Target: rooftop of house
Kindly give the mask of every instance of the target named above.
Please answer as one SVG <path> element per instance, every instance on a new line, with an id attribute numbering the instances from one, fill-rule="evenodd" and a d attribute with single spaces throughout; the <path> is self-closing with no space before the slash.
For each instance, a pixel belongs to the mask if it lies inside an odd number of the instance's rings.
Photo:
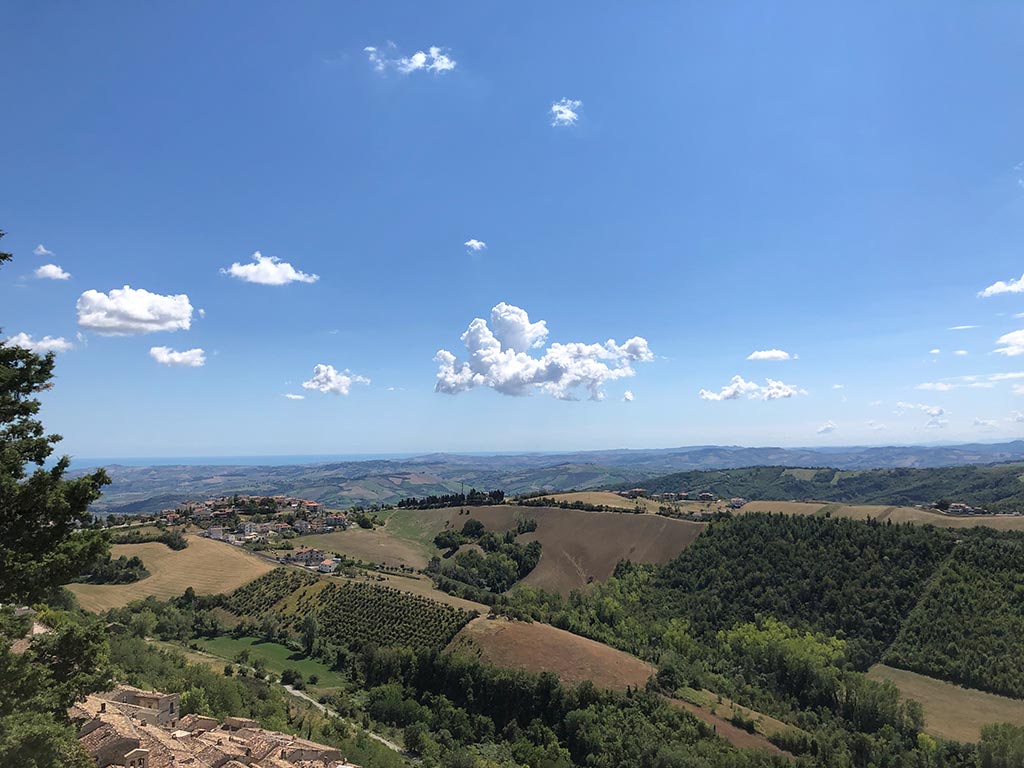
<path id="1" fill-rule="evenodd" d="M 162 726 L 138 717 L 138 709 L 116 699 L 128 694 L 161 698 L 174 695 L 119 686 L 115 691 L 105 694 L 91 695 L 68 711 L 71 718 L 80 724 L 79 742 L 100 767 L 129 764 L 130 759 L 146 754 L 146 768 L 164 768 L 187 765 L 191 768 L 226 768 L 232 766 L 261 768 L 359 768 L 344 760 L 337 749 L 283 733 L 260 728 L 257 722 L 246 718 L 229 718 L 222 723 L 211 717 L 193 714 L 186 715 L 174 726 Z"/>

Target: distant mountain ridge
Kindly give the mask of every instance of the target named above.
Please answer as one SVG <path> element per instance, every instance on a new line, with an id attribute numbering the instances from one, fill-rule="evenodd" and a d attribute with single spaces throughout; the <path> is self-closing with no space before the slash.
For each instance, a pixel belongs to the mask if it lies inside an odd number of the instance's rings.
<path id="1" fill-rule="evenodd" d="M 886 468 L 928 468 L 1024 461 L 1024 439 L 1000 444 L 970 444 L 946 446 L 920 446 L 808 448 L 701 446 L 660 449 L 631 449 L 483 456 L 437 453 L 403 459 L 330 462 L 273 466 L 203 465 L 107 466 L 113 482 L 93 509 L 97 512 L 154 512 L 186 500 L 233 493 L 287 494 L 309 498 L 333 507 L 394 502 L 403 497 L 458 492 L 460 488 L 501 489 L 509 493 L 615 488 L 679 471 L 726 469 L 757 466 L 824 467 L 846 470 Z"/>

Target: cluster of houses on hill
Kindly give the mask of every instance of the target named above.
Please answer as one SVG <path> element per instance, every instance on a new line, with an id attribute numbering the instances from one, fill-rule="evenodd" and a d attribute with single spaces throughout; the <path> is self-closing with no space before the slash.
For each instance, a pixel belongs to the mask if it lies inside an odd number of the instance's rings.
<path id="1" fill-rule="evenodd" d="M 239 546 L 249 543 L 265 543 L 274 539 L 325 533 L 346 529 L 349 523 L 347 515 L 342 511 L 323 515 L 310 519 L 298 518 L 289 523 L 284 521 L 272 522 L 241 521 L 237 526 L 211 525 L 201 535 L 215 540 L 222 541 Z"/>
<path id="2" fill-rule="evenodd" d="M 200 524 L 246 515 L 283 515 L 290 514 L 302 519 L 314 519 L 323 514 L 323 506 L 318 502 L 282 495 L 267 496 L 243 494 L 212 498 L 204 501 L 186 501 L 174 508 L 166 509 L 161 512 L 160 518 L 170 524 L 180 523 L 188 521 Z"/>
<path id="3" fill-rule="evenodd" d="M 345 760 L 338 749 L 295 736 L 262 728 L 255 720 L 231 716 L 222 722 L 215 718 L 197 714 L 180 715 L 180 696 L 122 685 L 109 692 L 88 696 L 83 702 L 73 705 L 67 714 L 78 729 L 78 742 L 98 768 L 173 768 L 178 765 L 193 768 L 360 768 Z"/>

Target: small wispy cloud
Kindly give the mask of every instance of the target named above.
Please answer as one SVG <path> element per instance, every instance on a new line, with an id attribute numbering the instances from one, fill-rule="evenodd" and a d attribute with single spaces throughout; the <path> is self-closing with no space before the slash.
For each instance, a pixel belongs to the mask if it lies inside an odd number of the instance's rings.
<path id="1" fill-rule="evenodd" d="M 165 346 L 155 346 L 150 349 L 149 353 L 152 358 L 162 365 L 184 367 L 203 367 L 206 361 L 205 351 L 199 347 L 183 351 L 177 351 Z"/>
<path id="2" fill-rule="evenodd" d="M 966 356 L 969 354 L 967 350 L 959 349 L 952 352 L 956 356 Z"/>
<path id="3" fill-rule="evenodd" d="M 947 330 L 954 331 L 959 331 L 964 330 L 975 329 L 979 327 L 978 325 L 959 325 L 953 326 L 948 328 Z"/>
<path id="4" fill-rule="evenodd" d="M 941 349 L 938 348 L 934 348 L 929 351 L 930 356 L 931 355 L 938 355 L 941 353 Z"/>
<path id="5" fill-rule="evenodd" d="M 576 124 L 579 118 L 579 111 L 582 107 L 582 101 L 563 98 L 551 104 L 550 111 L 552 118 L 552 126 L 571 126 Z"/>
<path id="6" fill-rule="evenodd" d="M 470 252 L 478 252 L 487 248 L 486 242 L 474 238 L 470 238 L 464 244 Z"/>
<path id="7" fill-rule="evenodd" d="M 375 46 L 367 46 L 363 49 L 375 70 L 382 73 L 389 69 L 395 69 L 400 73 L 406 75 L 419 71 L 426 71 L 440 74 L 455 69 L 457 62 L 443 49 L 438 46 L 431 46 L 425 51 L 419 50 L 409 56 L 396 56 L 397 46 L 393 43 L 389 43 L 385 52 Z"/>
<path id="8" fill-rule="evenodd" d="M 624 402 L 633 402 L 635 398 L 633 392 L 629 390 L 625 390 L 623 394 L 623 398 L 622 398 Z"/>
<path id="9" fill-rule="evenodd" d="M 785 361 L 798 359 L 798 355 L 779 349 L 771 349 L 754 351 L 748 355 L 746 359 L 752 361 Z"/>
<path id="10" fill-rule="evenodd" d="M 829 434 L 835 432 L 837 428 L 837 425 L 833 421 L 829 420 L 823 424 L 816 430 L 817 434 Z"/>
<path id="11" fill-rule="evenodd" d="M 48 249 L 42 244 L 40 242 L 33 250 L 33 254 L 37 256 L 44 257 L 51 257 L 55 255 L 54 252 Z"/>
<path id="12" fill-rule="evenodd" d="M 878 422 L 874 420 L 869 420 L 866 425 L 873 431 L 883 431 L 889 428 L 883 423 Z"/>
<path id="13" fill-rule="evenodd" d="M 305 396 L 301 394 L 288 393 L 284 393 L 282 396 L 290 400 L 304 400 Z"/>
<path id="14" fill-rule="evenodd" d="M 910 403 L 901 401 L 896 403 L 895 415 L 902 415 L 907 412 L 916 410 L 921 412 L 930 417 L 924 427 L 928 429 L 939 429 L 944 428 L 948 423 L 947 419 L 941 418 L 948 413 L 940 406 L 918 403 Z"/>
<path id="15" fill-rule="evenodd" d="M 989 419 L 975 418 L 973 421 L 973 426 L 984 429 L 991 429 L 997 427 L 997 422 L 993 419 Z"/>
<path id="16" fill-rule="evenodd" d="M 832 387 L 833 390 L 841 390 L 845 388 L 845 384 L 833 384 Z"/>

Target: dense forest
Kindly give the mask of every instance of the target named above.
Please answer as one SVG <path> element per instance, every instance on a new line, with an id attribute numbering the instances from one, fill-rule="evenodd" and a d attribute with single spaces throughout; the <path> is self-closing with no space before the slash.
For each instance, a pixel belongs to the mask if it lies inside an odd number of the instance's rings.
<path id="1" fill-rule="evenodd" d="M 1024 534 L 1000 533 L 979 530 L 958 545 L 907 619 L 885 658 L 886 663 L 977 688 L 1024 699 Z"/>
<path id="2" fill-rule="evenodd" d="M 934 503 L 944 499 L 982 507 L 993 513 L 1024 512 L 1024 483 L 1020 482 L 1024 464 L 982 465 L 921 469 L 883 469 L 848 471 L 824 468 L 815 471 L 763 466 L 729 470 L 679 472 L 643 481 L 644 487 L 651 493 L 680 492 L 709 492 L 721 497 L 741 497 L 762 500 L 808 499 L 856 504 L 909 505 Z"/>
<path id="3" fill-rule="evenodd" d="M 621 563 L 612 579 L 584 595 L 574 594 L 567 600 L 518 588 L 502 610 L 514 616 L 542 619 L 654 660 L 672 633 L 672 622 L 685 622 L 687 634 L 705 642 L 737 624 L 772 617 L 800 629 L 834 635 L 846 642 L 845 656 L 855 668 L 864 669 L 880 657 L 923 592 L 925 584 L 955 545 L 953 533 L 935 527 L 761 513 L 724 518 L 711 524 L 690 547 L 663 567 Z"/>
<path id="4" fill-rule="evenodd" d="M 895 637 L 902 621 L 917 602 L 925 583 L 954 545 L 953 534 L 930 526 L 869 523 L 800 516 L 751 514 L 712 524 L 690 548 L 659 571 L 653 581 L 652 609 L 659 613 L 686 617 L 696 633 L 703 636 L 765 614 L 796 626 L 841 637 L 849 643 L 849 658 L 861 668 L 878 658 Z"/>

